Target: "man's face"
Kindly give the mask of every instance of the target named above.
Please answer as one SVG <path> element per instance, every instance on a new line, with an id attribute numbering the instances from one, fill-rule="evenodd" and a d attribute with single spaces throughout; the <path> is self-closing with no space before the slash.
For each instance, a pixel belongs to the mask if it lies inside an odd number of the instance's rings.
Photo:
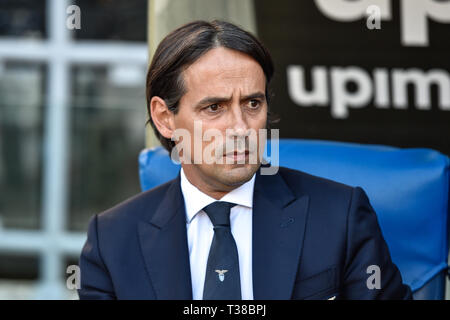
<path id="1" fill-rule="evenodd" d="M 206 184 L 216 190 L 231 190 L 249 180 L 258 169 L 260 165 L 260 145 L 256 144 L 256 149 L 249 148 L 249 144 L 259 141 L 259 129 L 266 129 L 267 105 L 265 94 L 265 75 L 260 65 L 251 57 L 234 50 L 221 47 L 210 50 L 184 71 L 183 76 L 186 92 L 180 101 L 178 113 L 173 117 L 174 128 L 182 128 L 188 130 L 192 138 L 189 155 L 192 164 L 182 164 L 187 177 L 194 183 Z M 208 145 L 210 150 L 214 150 L 212 157 L 219 161 L 212 163 L 205 163 L 204 159 L 199 164 L 194 163 L 194 139 L 202 137 L 204 133 L 211 129 L 218 130 L 223 138 L 219 139 L 213 138 L 209 141 L 197 141 L 202 147 L 203 152 Z M 194 122 L 201 123 L 200 136 L 197 126 L 197 136 L 194 131 Z M 257 134 L 249 137 L 250 132 Z"/>

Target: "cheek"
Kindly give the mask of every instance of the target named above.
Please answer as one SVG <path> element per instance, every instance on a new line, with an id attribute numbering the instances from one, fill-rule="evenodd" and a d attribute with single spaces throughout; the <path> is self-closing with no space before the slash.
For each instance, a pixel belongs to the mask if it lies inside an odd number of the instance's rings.
<path id="1" fill-rule="evenodd" d="M 251 119 L 251 127 L 256 130 L 257 129 L 259 129 L 266 128 L 267 116 L 267 108 L 264 108 L 257 116 Z"/>
<path id="2" fill-rule="evenodd" d="M 203 127 L 203 134 L 204 139 L 201 143 L 205 152 L 205 156 L 215 158 L 222 155 L 223 148 L 226 142 L 226 133 L 224 129 L 218 125 L 213 127 Z"/>
<path id="3" fill-rule="evenodd" d="M 183 132 L 183 134 L 187 132 L 190 135 L 191 143 L 194 138 L 195 129 L 194 122 L 192 118 L 187 116 L 181 112 L 180 112 L 176 114 L 174 118 L 174 122 L 175 130 L 178 130 L 179 132 Z"/>

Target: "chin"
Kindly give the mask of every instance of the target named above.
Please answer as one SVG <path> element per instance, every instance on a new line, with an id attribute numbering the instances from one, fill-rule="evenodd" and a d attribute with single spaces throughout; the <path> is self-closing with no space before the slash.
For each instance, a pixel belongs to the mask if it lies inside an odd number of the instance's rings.
<path id="1" fill-rule="evenodd" d="M 230 186 L 238 186 L 250 180 L 259 167 L 259 165 L 251 164 L 244 164 L 238 165 L 234 164 L 232 165 L 226 165 L 223 169 L 225 170 L 220 170 L 220 176 L 223 183 Z"/>

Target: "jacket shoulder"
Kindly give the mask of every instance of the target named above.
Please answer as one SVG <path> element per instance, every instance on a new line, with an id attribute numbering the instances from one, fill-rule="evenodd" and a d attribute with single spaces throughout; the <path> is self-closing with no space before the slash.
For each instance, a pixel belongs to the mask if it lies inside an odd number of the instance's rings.
<path id="1" fill-rule="evenodd" d="M 177 179 L 173 179 L 161 185 L 136 195 L 123 201 L 111 208 L 98 214 L 98 220 L 100 224 L 117 221 L 118 223 L 122 223 L 126 221 L 135 221 L 139 220 L 150 213 L 155 212 L 167 191 L 170 186 Z"/>
<path id="2" fill-rule="evenodd" d="M 284 167 L 279 167 L 279 173 L 283 179 L 293 192 L 297 194 L 308 194 L 311 196 L 320 195 L 321 197 L 333 195 L 333 197 L 338 196 L 350 196 L 353 191 L 354 187 L 343 183 L 304 172 L 305 171 L 296 170 Z"/>

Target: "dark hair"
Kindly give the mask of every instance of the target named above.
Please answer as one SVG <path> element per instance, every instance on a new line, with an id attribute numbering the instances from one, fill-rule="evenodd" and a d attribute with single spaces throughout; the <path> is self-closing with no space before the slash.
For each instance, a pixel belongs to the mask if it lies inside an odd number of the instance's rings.
<path id="1" fill-rule="evenodd" d="M 257 61 L 262 68 L 266 78 L 266 98 L 268 104 L 270 97 L 269 84 L 274 72 L 274 66 L 269 52 L 257 38 L 250 33 L 228 22 L 215 20 L 211 22 L 203 21 L 196 21 L 185 24 L 168 34 L 160 43 L 157 48 L 147 73 L 146 88 L 146 93 L 148 117 L 155 134 L 163 146 L 170 152 L 175 144 L 172 140 L 164 137 L 160 134 L 151 118 L 150 102 L 153 96 L 158 96 L 164 100 L 170 111 L 177 114 L 180 100 L 186 91 L 183 81 L 182 71 L 192 64 L 209 50 L 218 47 L 223 47 L 231 49 L 247 54 Z M 268 112 L 267 128 L 278 120 L 269 110 Z"/>

